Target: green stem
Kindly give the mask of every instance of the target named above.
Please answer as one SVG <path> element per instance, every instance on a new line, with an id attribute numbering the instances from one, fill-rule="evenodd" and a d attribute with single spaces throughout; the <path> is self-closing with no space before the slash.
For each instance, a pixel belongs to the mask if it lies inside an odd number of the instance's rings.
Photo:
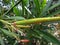
<path id="1" fill-rule="evenodd" d="M 11 25 L 12 24 L 8 22 L 0 19 L 0 23 L 1 21 L 2 23 Z"/>
<path id="2" fill-rule="evenodd" d="M 22 16 L 24 16 L 24 1 L 22 0 Z"/>
<path id="3" fill-rule="evenodd" d="M 29 24 L 40 23 L 49 22 L 60 21 L 60 17 L 47 17 L 45 18 L 38 18 L 25 20 L 13 22 L 16 24 L 19 25 L 25 24 Z"/>

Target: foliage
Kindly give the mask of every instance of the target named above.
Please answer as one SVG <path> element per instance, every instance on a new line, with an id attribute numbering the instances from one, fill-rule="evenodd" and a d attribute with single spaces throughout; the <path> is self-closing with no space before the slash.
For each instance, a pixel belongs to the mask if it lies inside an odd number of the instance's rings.
<path id="1" fill-rule="evenodd" d="M 1 8 L 0 15 L 0 44 L 3 45 L 20 45 L 24 43 L 24 45 L 26 44 L 27 45 L 39 45 L 37 44 L 42 45 L 50 45 L 51 42 L 53 45 L 57 44 L 55 45 L 60 45 L 60 41 L 53 35 L 55 30 L 56 30 L 55 24 L 53 23 L 59 23 L 60 21 L 60 17 L 56 17 L 54 16 L 60 13 L 60 6 L 59 8 L 60 4 L 60 0 L 55 1 L 51 0 L 46 1 L 48 0 L 18 0 L 20 1 L 16 0 L 18 1 L 12 0 L 4 0 L 2 1 L 1 1 L 3 5 L 0 5 L 0 10 Z M 8 7 L 10 8 L 6 8 L 6 6 Z"/>

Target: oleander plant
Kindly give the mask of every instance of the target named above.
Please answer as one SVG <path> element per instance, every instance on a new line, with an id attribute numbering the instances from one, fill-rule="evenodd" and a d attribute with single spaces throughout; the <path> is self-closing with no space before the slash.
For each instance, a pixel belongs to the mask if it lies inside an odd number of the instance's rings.
<path id="1" fill-rule="evenodd" d="M 0 0 L 0 45 L 60 45 L 60 0 Z"/>

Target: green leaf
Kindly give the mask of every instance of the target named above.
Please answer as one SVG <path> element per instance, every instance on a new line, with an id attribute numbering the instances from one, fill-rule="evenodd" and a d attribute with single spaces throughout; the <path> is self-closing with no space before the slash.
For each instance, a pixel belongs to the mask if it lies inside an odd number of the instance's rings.
<path id="1" fill-rule="evenodd" d="M 21 10 L 20 10 L 16 7 L 14 7 L 13 9 L 13 13 L 14 12 L 16 16 L 20 16 L 21 12 Z"/>
<path id="2" fill-rule="evenodd" d="M 0 22 L 0 28 L 3 28 L 4 26 L 2 22 Z"/>
<path id="3" fill-rule="evenodd" d="M 46 13 L 50 6 L 52 2 L 52 0 L 48 1 L 46 5 L 41 12 L 41 16 L 46 15 Z"/>
<path id="4" fill-rule="evenodd" d="M 16 7 L 14 7 L 13 9 L 13 13 L 14 12 L 16 16 L 20 16 L 21 12 L 21 10 L 20 10 Z M 12 4 L 11 2 L 12 8 L 15 4 L 15 1 L 13 0 L 12 0 Z"/>
<path id="5" fill-rule="evenodd" d="M 25 18 L 23 17 L 15 16 L 13 17 L 5 18 L 3 19 L 12 20 L 25 20 Z"/>
<path id="6" fill-rule="evenodd" d="M 29 14 L 32 14 L 30 10 L 25 6 L 24 8 L 26 9 Z"/>
<path id="7" fill-rule="evenodd" d="M 11 0 L 3 0 L 3 2 L 8 4 L 10 1 Z"/>
<path id="8" fill-rule="evenodd" d="M 41 7 L 42 9 L 46 6 L 47 0 L 42 0 L 41 4 L 42 2 L 41 6 L 43 7 Z"/>
<path id="9" fill-rule="evenodd" d="M 28 6 L 29 2 L 29 0 L 23 0 L 24 6 Z"/>
<path id="10" fill-rule="evenodd" d="M 5 29 L 0 28 L 1 31 L 6 35 L 13 38 L 14 37 L 15 38 L 19 36 L 16 34 L 16 33 L 8 31 Z"/>
<path id="11" fill-rule="evenodd" d="M 57 10 L 54 12 L 48 15 L 45 15 L 49 17 L 52 16 L 56 15 L 60 13 L 60 9 L 58 10 Z"/>
<path id="12" fill-rule="evenodd" d="M 39 30 L 34 30 L 36 34 L 37 32 L 38 34 L 39 35 L 48 41 L 49 41 L 58 45 L 60 45 L 60 41 L 55 38 L 54 36 L 47 32 Z"/>
<path id="13" fill-rule="evenodd" d="M 21 0 L 19 0 L 16 4 L 12 5 L 12 6 L 8 11 L 3 14 L 3 15 L 7 15 L 11 10 L 21 2 Z"/>
<path id="14" fill-rule="evenodd" d="M 48 10 L 51 10 L 60 5 L 60 2 L 57 3 L 49 8 Z"/>
<path id="15" fill-rule="evenodd" d="M 34 0 L 35 6 L 36 13 L 38 14 L 37 17 L 41 16 L 40 15 L 40 0 Z"/>
<path id="16" fill-rule="evenodd" d="M 1 45 L 5 45 L 3 40 L 0 34 L 0 43 Z"/>

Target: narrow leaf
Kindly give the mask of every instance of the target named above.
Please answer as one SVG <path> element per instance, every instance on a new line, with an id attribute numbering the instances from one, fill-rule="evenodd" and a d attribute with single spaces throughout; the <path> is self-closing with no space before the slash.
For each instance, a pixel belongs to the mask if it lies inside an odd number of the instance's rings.
<path id="1" fill-rule="evenodd" d="M 35 32 L 39 34 L 41 36 L 42 34 L 42 37 L 48 41 L 49 41 L 56 44 L 60 45 L 60 41 L 55 38 L 55 37 L 50 34 L 50 33 L 39 30 L 37 32 L 35 29 Z"/>
<path id="2" fill-rule="evenodd" d="M 0 29 L 4 34 L 9 36 L 10 37 L 14 37 L 15 38 L 19 36 L 15 33 L 8 31 L 4 29 L 1 29 L 0 27 Z"/>
<path id="3" fill-rule="evenodd" d="M 1 36 L 0 37 L 0 43 L 1 45 L 5 45 L 3 40 Z"/>
<path id="4" fill-rule="evenodd" d="M 12 20 L 25 20 L 25 18 L 23 17 L 15 16 L 13 17 L 5 18 L 3 19 Z"/>

